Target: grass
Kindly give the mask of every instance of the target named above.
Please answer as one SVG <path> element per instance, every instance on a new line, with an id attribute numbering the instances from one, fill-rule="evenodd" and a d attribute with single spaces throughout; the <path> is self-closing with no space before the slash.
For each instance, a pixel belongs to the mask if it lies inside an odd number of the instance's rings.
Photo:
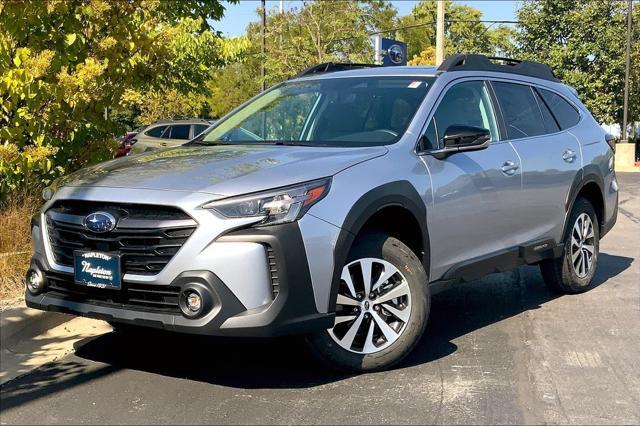
<path id="1" fill-rule="evenodd" d="M 39 198 L 34 196 L 22 196 L 11 199 L 0 208 L 0 301 L 18 298 L 23 295 L 24 287 L 23 280 L 30 262 L 31 252 L 31 240 L 30 223 L 32 215 L 36 213 L 42 204 Z"/>

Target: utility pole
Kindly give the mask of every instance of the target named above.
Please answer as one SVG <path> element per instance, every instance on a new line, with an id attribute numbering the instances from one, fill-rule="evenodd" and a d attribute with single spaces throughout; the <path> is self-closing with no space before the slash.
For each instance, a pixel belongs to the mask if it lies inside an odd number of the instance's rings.
<path id="1" fill-rule="evenodd" d="M 284 0 L 280 0 L 279 5 L 279 13 L 282 14 L 284 13 Z"/>
<path id="2" fill-rule="evenodd" d="M 625 80 L 623 114 L 623 125 L 621 131 L 621 142 L 628 142 L 627 128 L 628 112 L 629 83 L 630 77 L 630 56 L 631 48 L 632 26 L 632 0 L 628 0 L 627 32 L 626 55 Z"/>
<path id="3" fill-rule="evenodd" d="M 260 27 L 261 45 L 261 60 L 262 58 L 261 67 L 261 90 L 264 91 L 265 89 L 265 76 L 266 78 L 265 65 L 266 58 L 265 51 L 265 44 L 266 22 L 266 0 L 261 0 L 261 23 Z"/>
<path id="4" fill-rule="evenodd" d="M 438 66 L 443 62 L 444 58 L 444 32 L 445 10 L 445 1 L 441 0 L 437 2 L 437 12 L 436 35 L 436 66 Z"/>

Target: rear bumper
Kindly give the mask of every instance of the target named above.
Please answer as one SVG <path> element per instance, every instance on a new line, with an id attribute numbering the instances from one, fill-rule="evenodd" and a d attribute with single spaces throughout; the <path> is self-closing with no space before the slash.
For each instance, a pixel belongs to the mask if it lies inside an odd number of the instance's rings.
<path id="1" fill-rule="evenodd" d="M 32 260 L 32 267 L 40 269 L 47 278 L 48 284 L 44 292 L 35 296 L 26 291 L 26 305 L 36 309 L 67 313 L 109 321 L 145 326 L 178 332 L 208 335 L 243 336 L 271 336 L 304 333 L 331 327 L 334 319 L 333 313 L 319 313 L 316 307 L 311 279 L 303 242 L 297 223 L 236 231 L 219 238 L 218 242 L 249 242 L 263 244 L 272 250 L 272 256 L 277 268 L 278 284 L 277 293 L 271 302 L 249 310 L 212 270 L 194 270 L 184 271 L 172 281 L 165 284 L 141 285 L 124 281 L 120 293 L 113 291 L 110 295 L 102 289 L 92 289 L 75 285 L 72 274 L 53 271 L 47 263 L 46 256 L 36 253 Z M 193 319 L 181 314 L 177 302 L 183 289 L 198 286 L 211 297 L 210 306 L 201 317 Z M 138 301 L 141 297 L 157 297 L 157 293 L 167 294 L 162 300 L 167 306 L 161 309 L 135 304 L 132 293 Z M 245 264 L 245 270 L 256 265 Z M 243 274 L 244 270 L 238 270 L 236 274 Z"/>

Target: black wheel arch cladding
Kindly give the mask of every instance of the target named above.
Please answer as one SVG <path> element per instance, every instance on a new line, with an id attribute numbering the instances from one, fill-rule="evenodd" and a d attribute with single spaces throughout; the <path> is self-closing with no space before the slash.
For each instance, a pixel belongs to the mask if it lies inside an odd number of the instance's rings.
<path id="1" fill-rule="evenodd" d="M 583 188 L 592 183 L 598 187 L 600 196 L 602 203 L 602 217 L 598 217 L 599 227 L 603 227 L 606 216 L 606 208 L 604 186 L 604 180 L 600 172 L 600 170 L 596 165 L 590 164 L 584 166 L 580 173 L 576 174 L 569 191 L 565 206 L 566 217 L 562 233 L 563 239 L 566 234 L 568 223 L 570 219 L 570 214 L 577 199 Z M 598 206 L 593 206 L 596 211 Z"/>
<path id="2" fill-rule="evenodd" d="M 329 312 L 335 311 L 336 303 L 342 269 L 348 257 L 351 248 L 357 236 L 369 219 L 377 212 L 386 207 L 399 206 L 409 211 L 414 217 L 420 228 L 423 248 L 422 263 L 427 274 L 429 273 L 429 250 L 430 244 L 426 219 L 427 215 L 425 204 L 413 185 L 407 181 L 398 181 L 385 184 L 372 189 L 362 195 L 349 211 L 339 233 L 334 254 L 334 269 L 332 277 L 329 305 Z"/>

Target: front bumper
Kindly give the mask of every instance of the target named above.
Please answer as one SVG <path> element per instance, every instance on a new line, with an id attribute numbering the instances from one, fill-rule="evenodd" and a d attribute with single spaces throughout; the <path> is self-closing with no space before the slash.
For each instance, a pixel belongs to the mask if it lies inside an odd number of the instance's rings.
<path id="1" fill-rule="evenodd" d="M 260 306 L 247 307 L 222 279 L 211 270 L 201 269 L 186 270 L 167 283 L 142 284 L 124 279 L 121 292 L 110 295 L 100 289 L 90 289 L 74 285 L 72 273 L 54 270 L 47 260 L 47 256 L 37 249 L 32 261 L 32 267 L 40 269 L 46 276 L 49 284 L 43 293 L 36 295 L 26 292 L 26 306 L 43 310 L 69 313 L 114 322 L 127 323 L 179 332 L 210 335 L 241 336 L 270 336 L 301 333 L 328 328 L 333 325 L 334 313 L 318 313 L 303 240 L 297 223 L 261 228 L 252 228 L 233 231 L 218 238 L 214 244 L 228 244 L 233 247 L 239 244 L 269 247 L 271 254 L 270 260 L 277 268 L 278 286 L 273 298 Z M 177 299 L 184 288 L 198 284 L 213 297 L 211 306 L 201 317 L 193 319 L 185 317 L 179 310 L 171 311 L 171 307 L 161 310 L 139 305 L 133 305 L 129 293 L 145 289 L 152 293 L 171 290 Z M 236 269 L 235 274 L 252 276 L 252 269 L 264 267 L 248 261 L 241 269 Z M 233 259 L 233 264 L 238 268 L 237 253 L 228 253 Z M 172 300 L 170 295 L 163 301 Z M 225 257 L 224 253 L 220 250 L 219 255 Z"/>

